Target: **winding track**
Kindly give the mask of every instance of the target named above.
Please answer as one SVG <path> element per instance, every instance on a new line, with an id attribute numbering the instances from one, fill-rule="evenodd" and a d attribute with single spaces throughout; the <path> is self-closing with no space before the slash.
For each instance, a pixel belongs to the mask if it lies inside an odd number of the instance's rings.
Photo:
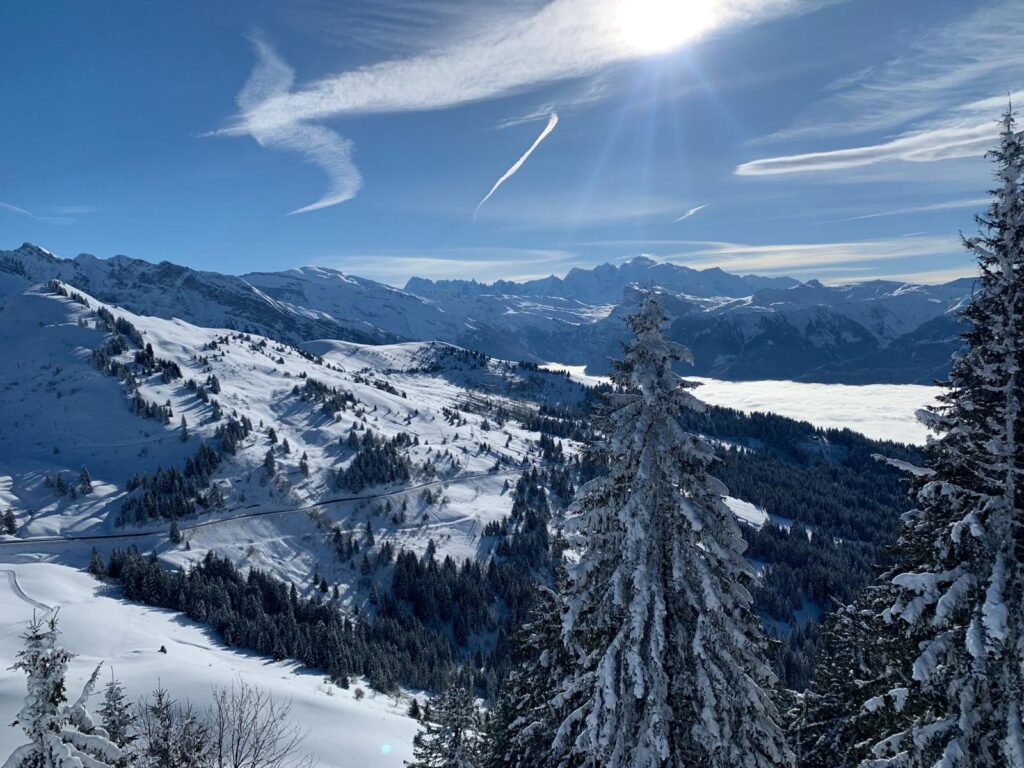
<path id="1" fill-rule="evenodd" d="M 16 571 L 9 569 L 0 569 L 0 573 L 5 574 L 13 592 L 19 599 L 35 608 L 46 611 L 52 610 L 51 606 L 49 606 L 33 599 L 23 590 L 18 581 Z"/>
<path id="2" fill-rule="evenodd" d="M 497 472 L 481 472 L 443 480 L 437 480 L 377 494 L 337 497 L 326 499 L 302 506 L 280 509 L 262 510 L 197 522 L 190 525 L 180 525 L 180 531 L 185 532 L 247 519 L 306 511 L 336 503 L 367 501 L 399 495 L 436 486 L 445 486 L 488 477 L 496 477 L 520 475 L 528 469 L 522 468 Z M 166 534 L 166 527 L 137 532 L 108 534 L 97 534 L 46 536 L 10 539 L 0 542 L 0 550 L 4 547 L 62 542 L 85 541 L 100 541 L 142 538 Z M 251 505 L 247 507 L 237 507 L 233 509 L 247 509 L 258 505 Z"/>

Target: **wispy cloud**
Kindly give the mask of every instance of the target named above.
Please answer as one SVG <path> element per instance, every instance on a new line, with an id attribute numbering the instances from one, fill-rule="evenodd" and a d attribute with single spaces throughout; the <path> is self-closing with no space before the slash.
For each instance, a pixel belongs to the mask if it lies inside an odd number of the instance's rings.
<path id="1" fill-rule="evenodd" d="M 856 147 L 759 159 L 738 165 L 735 172 L 742 176 L 766 176 L 833 171 L 856 168 L 894 160 L 915 163 L 930 162 L 968 157 L 979 157 L 992 147 L 998 136 L 998 118 L 1000 109 L 1006 109 L 1007 95 L 984 99 L 961 106 L 946 117 L 883 142 Z"/>
<path id="2" fill-rule="evenodd" d="M 679 222 L 689 219 L 704 209 L 708 207 L 708 204 L 701 204 L 701 205 L 691 208 L 682 215 L 674 221 Z"/>
<path id="3" fill-rule="evenodd" d="M 1005 104 L 1005 93 L 1019 87 L 1024 77 L 1024 48 L 1019 44 L 1024 35 L 1024 15 L 1017 0 L 1004 0 L 959 17 L 946 24 L 916 35 L 894 59 L 877 66 L 869 67 L 833 83 L 827 95 L 810 109 L 796 124 L 766 137 L 770 141 L 828 137 L 898 129 L 916 121 L 939 115 L 982 97 L 1000 95 Z"/>
<path id="4" fill-rule="evenodd" d="M 573 93 L 560 95 L 557 106 L 554 102 L 547 102 L 522 114 L 514 115 L 504 119 L 495 126 L 499 130 L 518 126 L 526 123 L 537 122 L 548 118 L 552 112 L 558 111 L 564 113 L 568 111 L 589 106 L 601 100 L 607 96 L 608 90 L 607 86 L 600 78 L 596 77 L 584 83 L 582 87 Z"/>
<path id="5" fill-rule="evenodd" d="M 478 204 L 474 212 L 474 220 L 480 209 L 508 179 L 518 172 L 525 162 L 557 125 L 559 120 L 557 113 L 552 112 L 547 124 L 532 144 L 520 158 L 497 180 L 489 191 Z"/>
<path id="6" fill-rule="evenodd" d="M 796 124 L 764 138 L 761 143 L 885 133 L 881 139 L 824 151 L 794 153 L 760 158 L 738 165 L 736 173 L 743 176 L 775 176 L 799 173 L 819 173 L 821 178 L 835 178 L 840 172 L 893 161 L 923 163 L 977 156 L 992 146 L 998 131 L 996 121 L 1009 95 L 1024 79 L 1024 15 L 1018 2 L 1005 2 L 979 10 L 919 36 L 901 55 L 880 66 L 868 68 L 833 84 L 829 94 L 815 105 Z M 1022 95 L 1014 92 L 1015 102 Z"/>
<path id="7" fill-rule="evenodd" d="M 328 178 L 328 190 L 318 201 L 294 210 L 292 214 L 309 212 L 337 204 L 353 198 L 362 186 L 362 178 L 352 159 L 353 144 L 332 130 L 320 125 L 298 121 L 251 124 L 249 133 L 261 146 L 298 151 L 310 161 L 322 168 Z M 257 62 L 247 82 L 237 97 L 238 106 L 245 112 L 257 108 L 267 101 L 286 94 L 294 83 L 294 71 L 278 55 L 268 42 L 260 37 L 254 37 L 252 41 L 257 58 Z"/>
<path id="8" fill-rule="evenodd" d="M 437 249 L 432 251 L 412 253 L 399 251 L 365 252 L 323 257 L 315 260 L 316 265 L 332 267 L 397 286 L 402 286 L 412 275 L 435 279 L 457 278 L 526 280 L 555 273 L 563 273 L 580 262 L 579 256 L 575 251 L 560 249 L 544 249 L 480 246 Z"/>
<path id="9" fill-rule="evenodd" d="M 991 202 L 989 198 L 971 198 L 893 209 L 889 210 L 812 222 L 812 224 L 824 224 L 873 219 L 892 216 L 953 210 L 968 208 L 981 208 Z"/>
<path id="10" fill-rule="evenodd" d="M 847 268 L 856 265 L 923 257 L 945 256 L 964 253 L 959 239 L 953 236 L 912 235 L 914 236 L 843 242 L 755 244 L 699 240 L 617 240 L 593 241 L 576 245 L 607 248 L 627 248 L 633 252 L 642 250 L 655 258 L 700 268 L 717 267 L 730 271 L 781 272 L 813 271 L 838 265 Z"/>
<path id="11" fill-rule="evenodd" d="M 0 210 L 5 211 L 26 217 L 36 221 L 53 224 L 64 225 L 69 225 L 74 223 L 74 219 L 66 216 L 53 216 L 39 215 L 33 212 L 15 205 L 4 202 L 0 202 Z"/>
<path id="12" fill-rule="evenodd" d="M 963 278 L 978 278 L 978 270 L 975 266 L 966 265 L 961 267 L 946 269 L 893 274 L 887 273 L 845 275 L 823 279 L 822 282 L 829 285 L 838 285 L 877 280 L 886 280 L 922 284 L 940 284 Z"/>
<path id="13" fill-rule="evenodd" d="M 320 200 L 296 212 L 314 210 L 348 200 L 358 191 L 361 180 L 351 158 L 351 145 L 332 130 L 318 124 L 325 119 L 362 114 L 443 109 L 517 93 L 539 85 L 591 75 L 608 66 L 649 54 L 628 41 L 619 24 L 616 11 L 621 0 L 554 0 L 514 18 L 503 17 L 500 24 L 488 24 L 439 49 L 382 62 L 333 75 L 296 90 L 293 72 L 265 41 L 256 41 L 257 64 L 238 100 L 241 113 L 233 125 L 215 133 L 222 135 L 249 135 L 265 146 L 296 150 L 325 169 L 330 180 L 329 190 Z M 675 30 L 674 42 L 681 45 L 699 34 L 779 15 L 804 12 L 826 0 L 722 0 L 716 4 L 713 24 Z"/>

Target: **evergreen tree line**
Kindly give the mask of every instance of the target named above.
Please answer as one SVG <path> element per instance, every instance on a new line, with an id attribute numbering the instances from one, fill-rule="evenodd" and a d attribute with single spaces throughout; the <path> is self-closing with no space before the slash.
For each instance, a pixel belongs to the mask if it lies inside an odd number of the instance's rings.
<path id="1" fill-rule="evenodd" d="M 238 419 L 231 417 L 217 429 L 216 436 L 220 445 L 219 451 L 202 441 L 193 456 L 187 458 L 184 469 L 159 467 L 152 473 L 146 472 L 133 476 L 125 486 L 129 494 L 122 503 L 115 519 L 117 524 L 142 523 L 157 519 L 175 520 L 195 514 L 198 505 L 208 509 L 223 505 L 223 497 L 218 485 L 211 482 L 211 476 L 222 461 L 222 454 L 233 454 L 237 449 L 237 444 L 248 435 L 252 428 L 248 417 Z"/>
<path id="2" fill-rule="evenodd" d="M 254 568 L 244 575 L 227 559 L 210 552 L 187 572 L 165 570 L 155 561 L 132 549 L 113 551 L 105 564 L 101 558 L 94 558 L 91 571 L 118 581 L 126 598 L 150 605 L 173 609 L 215 629 L 228 645 L 249 649 L 278 660 L 293 659 L 324 672 L 345 688 L 353 675 L 363 676 L 377 691 L 394 692 L 398 687 L 440 689 L 454 660 L 450 643 L 442 633 L 426 628 L 410 612 L 385 596 L 375 616 L 344 617 L 338 604 L 330 600 L 300 597 L 294 588 Z"/>
<path id="3" fill-rule="evenodd" d="M 329 418 L 334 418 L 337 413 L 355 405 L 357 401 L 353 393 L 339 388 L 330 386 L 308 376 L 301 391 L 296 384 L 293 393 L 303 399 L 321 403 L 322 410 Z"/>

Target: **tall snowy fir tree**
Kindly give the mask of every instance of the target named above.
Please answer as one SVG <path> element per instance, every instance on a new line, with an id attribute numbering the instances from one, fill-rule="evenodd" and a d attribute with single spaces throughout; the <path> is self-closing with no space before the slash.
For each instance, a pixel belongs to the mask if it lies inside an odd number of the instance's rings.
<path id="1" fill-rule="evenodd" d="M 4 768 L 113 768 L 122 755 L 120 748 L 110 740 L 106 731 L 95 725 L 86 708 L 86 703 L 94 688 L 99 670 L 94 671 L 78 699 L 68 706 L 65 682 L 67 667 L 74 655 L 58 645 L 59 631 L 56 615 L 44 619 L 34 616 L 25 635 L 25 646 L 12 668 L 26 673 L 27 695 L 13 725 L 21 726 L 30 741 L 15 750 L 4 764 Z"/>
<path id="2" fill-rule="evenodd" d="M 103 701 L 98 711 L 103 726 L 112 742 L 122 749 L 122 756 L 116 763 L 116 768 L 128 768 L 134 756 L 131 752 L 131 745 L 136 740 L 135 727 L 136 716 L 121 684 L 117 679 L 112 677 L 104 688 Z"/>
<path id="3" fill-rule="evenodd" d="M 905 705 L 910 727 L 876 732 L 876 743 L 865 766 L 940 766 L 944 768 L 1024 768 L 1024 668 L 1024 461 L 1022 399 L 1024 391 L 1024 142 L 1010 111 L 1003 117 L 1000 147 L 991 154 L 997 168 L 993 201 L 979 221 L 980 235 L 965 240 L 966 247 L 977 257 L 981 274 L 975 296 L 963 314 L 971 329 L 964 334 L 966 350 L 956 356 L 939 404 L 921 415 L 938 435 L 928 446 L 928 472 L 920 473 L 915 483 L 917 509 L 907 514 L 900 544 L 901 559 L 891 577 L 900 594 L 885 614 L 892 632 L 902 637 L 914 651 Z"/>
<path id="4" fill-rule="evenodd" d="M 714 456 L 711 446 L 680 426 L 686 411 L 703 407 L 672 369 L 674 361 L 692 360 L 688 350 L 664 338 L 666 316 L 653 293 L 629 322 L 634 335 L 612 377 L 621 390 L 612 396 L 600 417 L 609 472 L 581 487 L 573 506 L 584 538 L 584 550 L 568 590 L 563 640 L 576 662 L 576 671 L 560 689 L 556 700 L 572 707 L 558 729 L 554 747 L 559 765 L 610 768 L 766 768 L 792 764 L 770 691 L 777 681 L 766 661 L 760 626 L 750 607 L 753 570 L 743 557 L 745 545 L 735 518 L 721 498 L 727 489 L 706 471 Z"/>

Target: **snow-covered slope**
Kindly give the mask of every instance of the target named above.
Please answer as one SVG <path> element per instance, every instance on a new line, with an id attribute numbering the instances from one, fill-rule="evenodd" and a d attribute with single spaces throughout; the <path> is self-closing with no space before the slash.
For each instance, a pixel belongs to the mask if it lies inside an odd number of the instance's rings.
<path id="1" fill-rule="evenodd" d="M 0 297 L 20 291 L 29 285 L 52 279 L 60 279 L 104 301 L 138 313 L 166 318 L 181 318 L 196 324 L 211 327 L 244 329 L 290 341 L 327 336 L 371 342 L 393 340 L 395 336 L 360 319 L 335 318 L 326 312 L 277 300 L 240 277 L 212 272 L 201 272 L 167 262 L 156 264 L 123 256 L 101 259 L 86 253 L 72 259 L 61 259 L 38 247 L 27 243 L 12 251 L 0 251 Z M 372 282 L 381 297 L 381 303 L 398 291 Z"/>
<path id="2" fill-rule="evenodd" d="M 209 704 L 213 686 L 230 686 L 239 678 L 262 688 L 279 700 L 291 702 L 290 721 L 307 732 L 302 748 L 324 768 L 400 768 L 411 755 L 412 738 L 418 726 L 405 713 L 409 702 L 369 691 L 361 701 L 355 698 L 355 686 L 346 691 L 324 680 L 322 675 L 290 663 L 276 663 L 258 656 L 224 648 L 210 632 L 173 612 L 123 602 L 88 574 L 67 566 L 43 563 L 0 564 L 0 661 L 0 756 L 5 756 L 25 740 L 20 729 L 8 726 L 21 705 L 25 689 L 24 675 L 8 668 L 21 646 L 20 637 L 33 614 L 58 609 L 64 647 L 77 654 L 68 671 L 69 692 L 75 696 L 98 663 L 115 673 L 132 700 L 150 693 L 159 682 L 178 700 L 188 699 L 200 709 Z M 95 712 L 100 702 L 94 699 L 90 707 Z"/>
<path id="3" fill-rule="evenodd" d="M 97 302 L 88 296 L 89 308 L 39 286 L 8 297 L 0 312 L 0 340 L 7 364 L 0 368 L 0 490 L 3 505 L 14 509 L 22 537 L 124 534 L 114 521 L 133 476 L 163 467 L 182 467 L 203 441 L 216 446 L 216 432 L 229 418 L 250 420 L 254 429 L 212 474 L 225 504 L 205 513 L 199 522 L 249 516 L 243 521 L 205 526 L 192 533 L 190 544 L 196 554 L 227 541 L 241 563 L 255 555 L 262 566 L 302 585 L 317 571 L 332 576 L 331 557 L 318 551 L 319 521 L 306 509 L 312 505 L 327 519 L 353 529 L 372 517 L 379 536 L 418 550 L 432 537 L 441 551 L 465 557 L 476 553 L 482 526 L 510 511 L 505 481 L 539 458 L 538 435 L 511 419 L 499 428 L 487 411 L 500 403 L 517 412 L 533 412 L 537 402 L 572 404 L 583 398 L 583 389 L 564 376 L 493 360 L 449 346 L 421 343 L 368 348 L 343 342 L 315 342 L 312 353 L 255 336 L 129 313 L 112 306 L 110 312 L 134 326 L 156 357 L 179 366 L 183 377 L 167 381 L 159 372 L 139 376 L 138 393 L 145 402 L 169 406 L 173 414 L 168 424 L 132 413 L 124 383 L 94 367 L 89 358 L 111 335 L 98 327 Z M 407 486 L 366 488 L 356 492 L 338 488 L 333 475 L 350 464 L 355 452 L 346 443 L 354 426 L 386 440 L 404 433 L 416 442 L 402 449 L 414 468 L 407 489 L 395 497 L 381 496 Z M 45 481 L 60 474 L 73 486 L 83 466 L 91 475 L 94 493 L 72 497 L 57 494 Z M 305 394 L 312 381 L 350 398 L 346 408 L 328 416 L 320 401 Z M 234 544 L 254 539 L 276 542 L 274 555 L 252 554 Z M 377 507 L 404 502 L 408 509 L 405 522 L 397 523 Z M 271 477 L 263 467 L 269 450 L 275 455 L 276 471 Z M 167 521 L 153 521 L 141 529 L 166 531 Z M 438 492 L 436 501 L 426 501 L 420 491 L 429 486 Z M 129 363 L 138 349 L 128 349 L 118 358 Z M 206 390 L 205 396 L 186 385 L 190 378 Z M 186 421 L 187 439 L 182 440 L 181 417 Z M 214 400 L 224 415 L 215 420 Z M 209 389 L 214 376 L 220 392 Z"/>

